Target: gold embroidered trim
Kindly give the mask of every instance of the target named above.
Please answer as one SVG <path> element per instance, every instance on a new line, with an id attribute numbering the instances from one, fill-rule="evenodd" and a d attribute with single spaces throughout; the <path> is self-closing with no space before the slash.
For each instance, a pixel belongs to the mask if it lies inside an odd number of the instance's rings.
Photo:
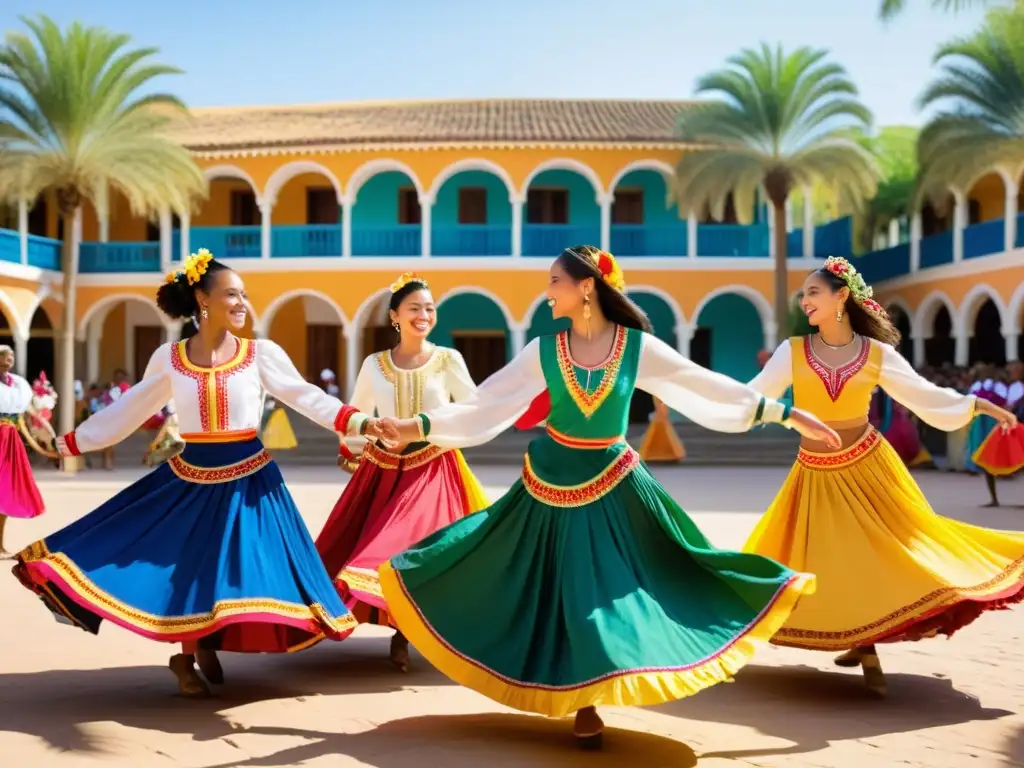
<path id="1" fill-rule="evenodd" d="M 180 458 L 180 454 L 171 458 L 168 463 L 175 475 L 184 481 L 197 484 L 217 484 L 236 480 L 253 474 L 259 471 L 270 463 L 271 457 L 265 450 L 261 450 L 257 453 L 246 459 L 232 464 L 219 467 L 200 467 L 189 463 Z"/>
<path id="2" fill-rule="evenodd" d="M 377 572 L 364 569 L 345 568 L 338 575 L 336 580 L 344 581 L 351 590 L 355 590 L 384 599 L 379 579 Z"/>
<path id="3" fill-rule="evenodd" d="M 574 486 L 559 486 L 548 483 L 537 476 L 533 468 L 528 454 L 525 459 L 522 475 L 523 484 L 529 494 L 539 501 L 551 506 L 567 508 L 583 506 L 598 500 L 609 493 L 640 464 L 639 454 L 631 447 L 626 445 L 618 457 L 608 466 L 592 479 Z"/>
<path id="4" fill-rule="evenodd" d="M 373 464 L 385 470 L 410 470 L 424 465 L 443 455 L 448 450 L 434 445 L 429 445 L 407 454 L 393 454 L 372 443 L 367 443 L 362 454 L 363 458 Z"/>
<path id="5" fill-rule="evenodd" d="M 580 384 L 576 374 L 577 365 L 572 361 L 568 341 L 568 331 L 563 331 L 556 336 L 556 352 L 558 365 L 565 385 L 574 402 L 585 417 L 590 418 L 603 404 L 613 390 L 617 380 L 628 338 L 626 330 L 621 326 L 616 326 L 612 350 L 607 361 L 601 366 L 590 370 L 603 372 L 601 380 L 594 392 L 588 393 Z"/>
<path id="6" fill-rule="evenodd" d="M 858 461 L 878 447 L 881 443 L 881 436 L 873 427 L 869 427 L 865 435 L 850 447 L 840 452 L 827 454 L 810 452 L 802 448 L 798 452 L 797 461 L 808 468 L 815 470 L 836 470 L 845 468 Z"/>
<path id="7" fill-rule="evenodd" d="M 385 380 L 395 388 L 395 413 L 397 418 L 410 418 L 423 411 L 423 397 L 425 385 L 429 378 L 444 371 L 450 361 L 450 351 L 436 346 L 430 358 L 423 366 L 412 371 L 395 366 L 389 349 L 374 355 L 378 369 Z"/>

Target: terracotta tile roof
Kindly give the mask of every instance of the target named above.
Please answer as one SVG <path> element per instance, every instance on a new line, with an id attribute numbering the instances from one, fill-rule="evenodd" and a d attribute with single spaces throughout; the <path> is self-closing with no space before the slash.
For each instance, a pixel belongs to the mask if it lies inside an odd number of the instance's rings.
<path id="1" fill-rule="evenodd" d="M 674 100 L 596 100 L 484 99 L 393 102 L 371 102 L 285 107 L 214 108 L 193 110 L 193 120 L 173 132 L 176 138 L 195 152 L 358 145 L 416 145 L 445 143 L 522 144 L 545 143 L 596 144 L 650 144 L 679 143 L 673 132 L 678 112 L 693 102 Z"/>

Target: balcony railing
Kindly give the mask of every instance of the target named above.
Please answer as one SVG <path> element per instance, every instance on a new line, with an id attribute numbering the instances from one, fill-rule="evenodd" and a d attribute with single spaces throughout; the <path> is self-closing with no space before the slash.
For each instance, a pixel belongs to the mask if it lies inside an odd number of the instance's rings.
<path id="1" fill-rule="evenodd" d="M 508 256 L 512 254 L 512 227 L 502 225 L 469 224 L 434 226 L 432 230 L 432 254 L 436 256 L 459 257 L 486 256 Z"/>
<path id="2" fill-rule="evenodd" d="M 853 254 L 853 218 L 848 216 L 816 226 L 814 231 L 815 247 L 815 254 L 823 257 L 834 256 L 848 258 Z"/>
<path id="3" fill-rule="evenodd" d="M 963 255 L 965 259 L 976 258 L 1004 251 L 1005 225 L 1001 218 L 972 225 L 965 228 L 963 235 Z"/>
<path id="4" fill-rule="evenodd" d="M 766 257 L 770 254 L 769 244 L 770 240 L 769 227 L 765 224 L 745 225 L 723 224 L 700 224 L 697 230 L 697 251 L 700 256 L 735 257 Z"/>
<path id="5" fill-rule="evenodd" d="M 910 248 L 909 243 L 902 243 L 883 250 L 875 251 L 856 257 L 853 263 L 863 275 L 866 282 L 873 283 L 898 277 L 910 273 Z"/>
<path id="6" fill-rule="evenodd" d="M 522 248 L 523 256 L 556 258 L 565 248 L 573 245 L 586 244 L 600 245 L 600 225 L 544 224 L 526 224 L 523 228 L 523 237 Z"/>
<path id="7" fill-rule="evenodd" d="M 4 229 L 0 229 L 0 261 L 19 263 L 21 262 L 21 253 L 20 232 Z"/>
<path id="8" fill-rule="evenodd" d="M 59 270 L 61 266 L 61 257 L 62 241 L 35 235 L 28 235 L 28 264 L 34 267 L 51 270 Z"/>
<path id="9" fill-rule="evenodd" d="M 687 256 L 687 223 L 682 223 L 666 226 L 654 226 L 639 224 L 612 224 L 610 233 L 611 237 L 610 246 L 612 253 L 617 256 L 632 257 Z"/>
<path id="10" fill-rule="evenodd" d="M 420 225 L 395 225 L 390 227 L 372 228 L 354 228 L 352 234 L 352 256 L 419 256 L 422 248 L 422 230 Z"/>
<path id="11" fill-rule="evenodd" d="M 943 232 L 925 237 L 920 242 L 920 268 L 924 269 L 951 263 L 953 259 L 953 234 L 951 229 Z"/>
<path id="12" fill-rule="evenodd" d="M 803 236 L 804 230 L 801 228 L 790 231 L 787 236 L 787 254 L 788 258 L 802 258 L 804 250 Z"/>
<path id="13" fill-rule="evenodd" d="M 261 225 L 252 226 L 204 227 L 192 227 L 189 234 L 190 251 L 195 252 L 201 248 L 207 248 L 217 259 L 234 258 L 259 258 L 262 252 L 261 237 Z"/>
<path id="14" fill-rule="evenodd" d="M 112 243 L 82 242 L 79 251 L 79 270 L 83 273 L 141 273 L 156 272 L 160 270 L 160 242 L 118 242 Z"/>
<path id="15" fill-rule="evenodd" d="M 325 225 L 275 225 L 271 231 L 271 257 L 340 257 L 342 253 L 342 224 Z"/>

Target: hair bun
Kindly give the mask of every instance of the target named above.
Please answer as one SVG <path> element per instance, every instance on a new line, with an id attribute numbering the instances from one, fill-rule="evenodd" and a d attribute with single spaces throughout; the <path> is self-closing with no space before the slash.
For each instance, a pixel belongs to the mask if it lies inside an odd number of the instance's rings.
<path id="1" fill-rule="evenodd" d="M 183 280 L 175 280 L 161 285 L 156 294 L 156 302 L 161 311 L 171 319 L 181 319 L 191 317 L 196 313 L 197 305 L 193 289 Z"/>

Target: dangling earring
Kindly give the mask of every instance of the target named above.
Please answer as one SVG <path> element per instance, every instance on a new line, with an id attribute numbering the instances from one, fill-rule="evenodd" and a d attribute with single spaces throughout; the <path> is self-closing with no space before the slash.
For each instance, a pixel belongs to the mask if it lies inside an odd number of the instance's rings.
<path id="1" fill-rule="evenodd" d="M 391 324 L 396 333 L 400 334 L 400 324 L 397 322 L 395 322 Z"/>
<path id="2" fill-rule="evenodd" d="M 844 314 L 843 310 L 841 308 L 836 311 L 836 320 L 837 322 L 841 322 L 843 320 Z"/>
<path id="3" fill-rule="evenodd" d="M 203 319 L 208 319 L 208 312 L 205 308 L 201 310 L 201 315 Z"/>
<path id="4" fill-rule="evenodd" d="M 583 298 L 584 303 L 583 312 L 583 318 L 587 326 L 587 337 L 589 341 L 591 337 L 590 325 L 591 315 L 590 299 L 588 294 L 585 294 Z"/>

